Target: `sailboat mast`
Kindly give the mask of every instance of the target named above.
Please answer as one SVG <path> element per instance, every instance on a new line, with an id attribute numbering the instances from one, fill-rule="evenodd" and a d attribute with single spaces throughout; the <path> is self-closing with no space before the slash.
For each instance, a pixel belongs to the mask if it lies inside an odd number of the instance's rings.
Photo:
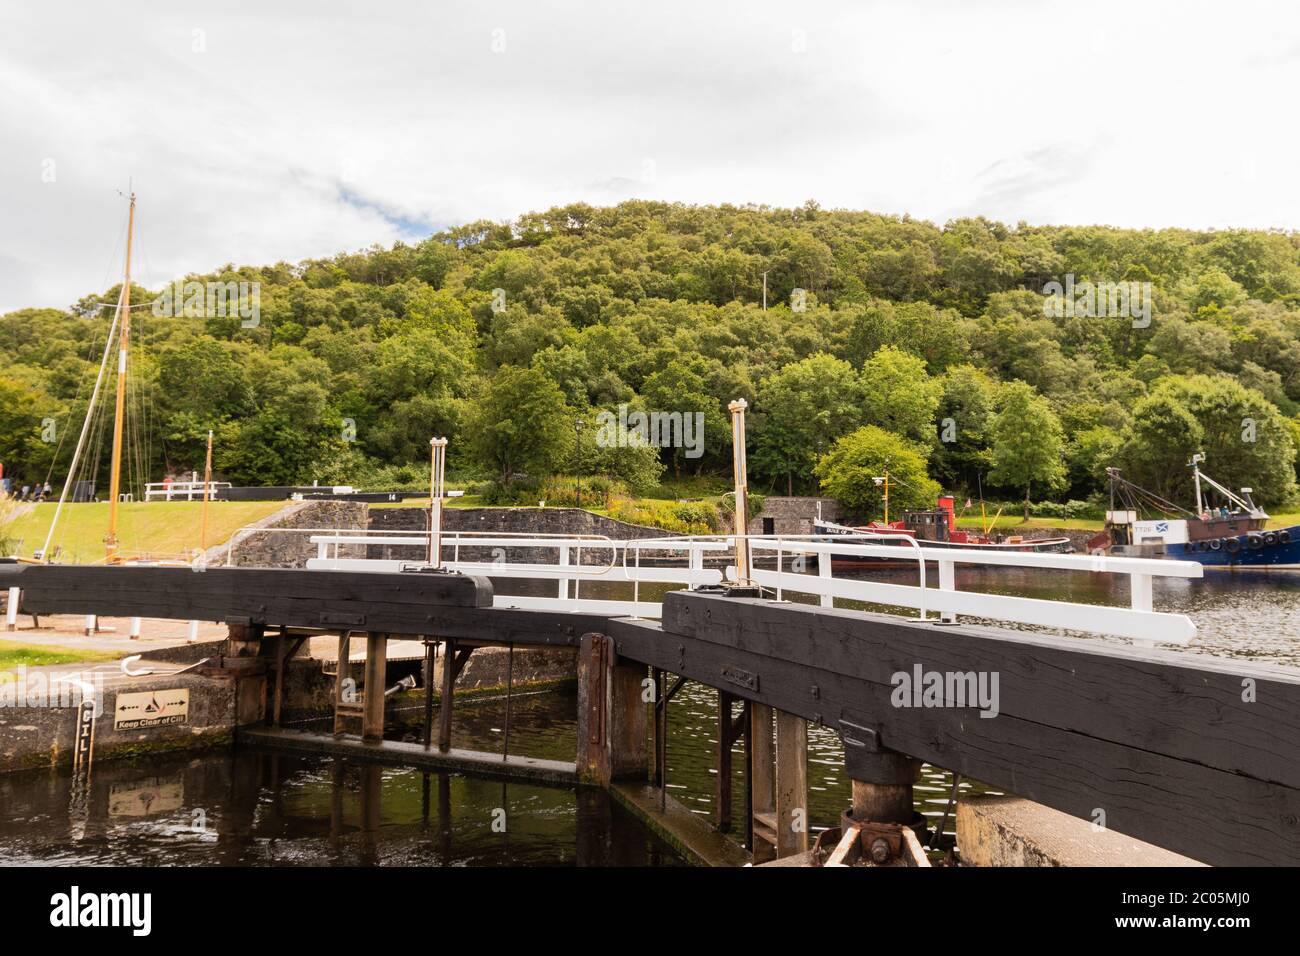
<path id="1" fill-rule="evenodd" d="M 207 437 L 207 446 L 205 464 L 200 536 L 200 561 L 203 561 L 206 553 L 206 546 L 208 526 L 208 509 L 212 477 L 213 430 L 209 429 Z"/>
<path id="2" fill-rule="evenodd" d="M 107 563 L 118 561 L 118 503 L 120 486 L 126 387 L 130 338 L 130 310 L 131 266 L 135 197 L 133 191 L 129 198 L 129 213 L 123 288 L 121 300 L 121 321 L 119 335 L 118 370 L 110 477 L 109 516 L 108 528 L 105 538 Z"/>

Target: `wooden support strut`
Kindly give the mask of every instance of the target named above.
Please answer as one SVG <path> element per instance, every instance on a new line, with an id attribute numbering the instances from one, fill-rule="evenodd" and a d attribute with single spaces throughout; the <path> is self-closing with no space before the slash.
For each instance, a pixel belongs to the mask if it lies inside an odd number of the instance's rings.
<path id="1" fill-rule="evenodd" d="M 367 652 L 365 668 L 362 726 L 362 740 L 377 741 L 383 739 L 385 704 L 386 700 L 385 685 L 387 658 L 387 644 L 388 634 L 369 632 L 367 636 Z"/>
<path id="2" fill-rule="evenodd" d="M 748 727 L 748 702 L 725 691 L 719 691 L 717 764 L 715 780 L 715 808 L 718 831 L 728 832 L 732 824 L 731 805 L 732 801 L 733 747 L 745 735 Z M 742 703 L 742 709 L 739 717 L 733 717 L 733 705 L 738 699 Z"/>
<path id="3" fill-rule="evenodd" d="M 285 636 L 283 629 L 277 637 L 275 651 L 276 655 L 275 684 L 270 720 L 272 725 L 278 727 L 282 725 L 282 714 L 285 680 L 288 669 L 288 665 L 308 638 L 307 634 L 299 635 L 287 651 L 284 650 Z"/>
<path id="4" fill-rule="evenodd" d="M 645 780 L 647 769 L 646 733 L 646 709 L 641 695 L 647 671 L 645 665 L 617 657 L 613 640 L 602 634 L 589 632 L 580 639 L 578 661 L 577 768 L 580 781 L 600 786 L 608 786 L 612 781 L 628 779 Z"/>
<path id="5" fill-rule="evenodd" d="M 777 827 L 776 832 L 776 846 L 778 859 L 804 852 L 808 849 L 807 776 L 807 721 L 801 717 L 777 709 L 776 716 L 776 751 L 775 796 Z"/>
<path id="6" fill-rule="evenodd" d="M 433 688 L 435 669 L 437 643 L 426 637 L 424 644 L 425 648 L 424 671 L 424 689 L 425 693 L 424 710 L 424 718 L 422 740 L 423 746 L 427 748 L 431 746 L 432 736 L 433 704 Z"/>
<path id="7" fill-rule="evenodd" d="M 344 720 L 349 716 L 356 716 L 355 684 L 350 683 L 350 659 L 351 631 L 346 630 L 340 632 L 335 680 L 334 703 L 334 722 L 333 733 L 337 736 L 342 734 L 344 729 Z"/>
<path id="8" fill-rule="evenodd" d="M 455 640 L 448 640 L 445 645 L 439 715 L 439 730 L 438 749 L 443 752 L 450 750 L 451 744 L 454 685 L 473 650 L 472 645 L 460 649 Z"/>
<path id="9" fill-rule="evenodd" d="M 751 773 L 749 787 L 751 795 L 751 851 L 755 856 L 755 863 L 770 858 L 771 849 L 776 845 L 776 823 L 774 789 L 775 748 L 773 738 L 773 707 L 755 702 L 750 705 L 750 741 L 752 749 L 748 757 Z"/>

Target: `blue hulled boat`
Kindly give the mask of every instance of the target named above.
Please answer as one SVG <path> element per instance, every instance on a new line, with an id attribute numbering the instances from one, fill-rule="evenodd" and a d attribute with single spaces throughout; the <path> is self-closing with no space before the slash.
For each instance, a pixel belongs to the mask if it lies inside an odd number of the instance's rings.
<path id="1" fill-rule="evenodd" d="M 1199 467 L 1205 456 L 1199 453 L 1190 461 L 1198 510 L 1191 512 L 1124 479 L 1116 468 L 1107 469 L 1111 487 L 1111 510 L 1107 511 L 1106 530 L 1088 543 L 1091 551 L 1119 556 L 1152 557 L 1196 561 L 1210 568 L 1261 570 L 1300 570 L 1300 525 L 1279 529 L 1267 529 L 1268 514 L 1253 502 L 1250 487 L 1235 493 L 1203 473 Z M 1142 512 L 1157 511 L 1160 517 L 1143 519 Z"/>

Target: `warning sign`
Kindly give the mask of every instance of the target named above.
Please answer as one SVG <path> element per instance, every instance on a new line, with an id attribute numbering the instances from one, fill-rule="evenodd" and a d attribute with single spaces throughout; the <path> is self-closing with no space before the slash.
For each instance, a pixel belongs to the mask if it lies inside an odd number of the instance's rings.
<path id="1" fill-rule="evenodd" d="M 117 694 L 114 711 L 114 729 L 127 730 L 185 724 L 188 720 L 189 688 L 170 689 Z"/>

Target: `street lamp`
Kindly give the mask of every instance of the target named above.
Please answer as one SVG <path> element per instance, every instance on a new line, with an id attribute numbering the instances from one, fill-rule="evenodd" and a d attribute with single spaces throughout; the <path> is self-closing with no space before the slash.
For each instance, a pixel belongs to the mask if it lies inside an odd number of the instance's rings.
<path id="1" fill-rule="evenodd" d="M 580 418 L 575 420 L 575 476 L 577 484 L 576 497 L 577 508 L 581 509 L 581 476 L 580 472 L 581 462 L 581 435 L 582 431 L 585 426 L 585 421 Z"/>

